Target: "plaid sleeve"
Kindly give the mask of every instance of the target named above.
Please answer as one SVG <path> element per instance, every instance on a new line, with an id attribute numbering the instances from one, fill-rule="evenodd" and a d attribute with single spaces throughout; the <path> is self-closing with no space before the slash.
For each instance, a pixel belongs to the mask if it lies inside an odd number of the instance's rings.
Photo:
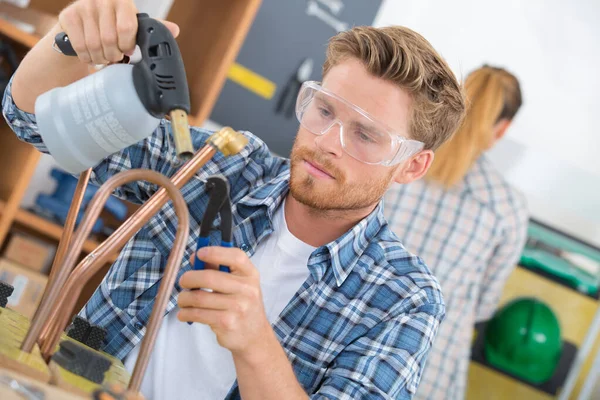
<path id="1" fill-rule="evenodd" d="M 102 161 L 93 169 L 90 181 L 97 186 L 101 185 L 114 175 L 122 171 L 137 168 L 154 170 L 170 178 L 180 166 L 176 154 L 170 122 L 163 119 L 157 129 L 147 138 L 123 150 L 113 154 Z M 249 145 L 238 154 L 234 156 L 224 157 L 220 153 L 215 156 L 204 166 L 203 171 L 212 174 L 222 174 L 226 176 L 234 183 L 240 176 L 244 167 L 252 160 L 258 172 L 264 172 L 281 166 L 269 152 L 263 141 L 244 131 L 249 139 Z M 34 114 L 28 113 L 18 108 L 14 102 L 11 94 L 12 82 L 12 77 L 4 92 L 2 104 L 3 114 L 7 122 L 19 139 L 32 145 L 42 152 L 48 154 L 48 150 L 44 144 L 40 135 Z M 137 204 L 145 202 L 159 188 L 155 185 L 144 181 L 136 181 L 121 186 L 115 190 L 114 194 L 121 198 Z M 191 130 L 194 148 L 199 149 L 206 141 L 212 132 L 192 126 Z M 254 180 L 260 179 L 261 175 L 257 173 L 248 175 Z M 247 179 L 239 184 L 250 186 L 254 183 Z"/>
<path id="2" fill-rule="evenodd" d="M 441 321 L 445 313 L 443 304 L 423 302 L 422 293 L 416 295 L 421 304 L 393 319 L 378 324 L 363 336 L 351 344 L 334 360 L 334 364 L 328 371 L 323 384 L 318 392 L 309 398 L 313 399 L 334 399 L 338 400 L 363 398 L 376 399 L 410 399 L 415 394 L 427 356 Z"/>
<path id="3" fill-rule="evenodd" d="M 484 321 L 489 319 L 496 309 L 504 287 L 506 282 L 520 258 L 527 236 L 527 231 L 529 215 L 525 199 L 521 196 L 514 195 L 510 204 L 510 211 L 503 215 L 504 228 L 502 232 L 502 242 L 496 246 L 491 256 L 484 274 L 480 291 L 476 312 L 476 321 Z"/>

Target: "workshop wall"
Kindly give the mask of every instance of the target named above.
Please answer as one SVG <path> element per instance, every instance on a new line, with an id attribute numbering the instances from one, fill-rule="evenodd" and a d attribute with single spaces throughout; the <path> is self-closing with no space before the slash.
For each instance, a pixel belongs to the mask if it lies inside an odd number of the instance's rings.
<path id="1" fill-rule="evenodd" d="M 374 22 L 375 26 L 399 24 L 416 30 L 427 38 L 444 56 L 459 78 L 464 78 L 469 72 L 485 63 L 495 64 L 505 67 L 516 75 L 522 83 L 524 103 L 505 139 L 489 154 L 509 180 L 526 193 L 534 217 L 574 235 L 600 245 L 600 168 L 597 152 L 600 147 L 600 136 L 597 132 L 600 116 L 595 110 L 600 109 L 600 75 L 596 72 L 600 60 L 597 39 L 600 35 L 600 27 L 596 22 L 600 9 L 600 1 L 569 2 L 554 0 L 483 2 L 472 0 L 457 0 L 446 2 L 428 0 L 410 1 L 385 0 Z"/>
<path id="2" fill-rule="evenodd" d="M 249 130 L 266 141 L 272 151 L 283 156 L 288 156 L 299 125 L 295 116 L 294 107 L 298 87 L 293 84 L 297 73 L 304 60 L 311 59 L 312 66 L 306 75 L 305 80 L 321 80 L 321 67 L 325 59 L 325 51 L 328 39 L 339 30 L 345 30 L 355 25 L 371 25 L 382 0 L 301 0 L 264 0 L 238 56 L 237 63 L 223 89 L 210 117 L 212 121 L 238 129 Z M 281 113 L 275 113 L 278 103 L 286 93 L 286 85 L 288 89 Z"/>

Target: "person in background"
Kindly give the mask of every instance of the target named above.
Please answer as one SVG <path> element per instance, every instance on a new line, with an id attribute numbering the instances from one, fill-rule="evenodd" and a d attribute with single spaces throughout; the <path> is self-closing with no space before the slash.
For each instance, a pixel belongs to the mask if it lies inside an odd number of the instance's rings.
<path id="1" fill-rule="evenodd" d="M 386 192 L 384 213 L 392 229 L 409 250 L 422 256 L 440 282 L 447 307 L 447 318 L 441 325 L 426 365 L 420 386 L 415 398 L 428 399 L 464 399 L 474 323 L 489 319 L 496 307 L 504 285 L 519 258 L 526 239 L 528 212 L 523 195 L 508 183 L 483 154 L 503 137 L 522 104 L 521 90 L 517 78 L 501 68 L 483 66 L 470 74 L 464 83 L 467 99 L 467 113 L 460 127 L 451 139 L 436 151 L 434 162 L 425 178 L 406 185 L 395 184 Z"/>

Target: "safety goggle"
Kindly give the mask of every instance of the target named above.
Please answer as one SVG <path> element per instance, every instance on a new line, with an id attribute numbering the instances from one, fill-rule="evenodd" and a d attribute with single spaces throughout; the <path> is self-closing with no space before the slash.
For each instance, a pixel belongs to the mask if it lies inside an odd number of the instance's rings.
<path id="1" fill-rule="evenodd" d="M 299 92 L 296 105 L 296 115 L 301 125 L 313 134 L 322 135 L 331 129 L 335 124 L 339 124 L 341 146 L 347 154 L 361 162 L 368 164 L 394 165 L 421 151 L 424 147 L 424 143 L 403 137 L 376 120 L 363 110 L 335 94 L 323 88 L 319 83 L 312 81 L 305 81 Z"/>

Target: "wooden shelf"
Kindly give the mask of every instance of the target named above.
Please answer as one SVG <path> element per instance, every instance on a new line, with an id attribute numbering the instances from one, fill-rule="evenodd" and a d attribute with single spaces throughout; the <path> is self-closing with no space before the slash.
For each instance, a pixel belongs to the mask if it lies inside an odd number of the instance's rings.
<path id="1" fill-rule="evenodd" d="M 29 8 L 21 8 L 5 3 L 0 3 L 0 33 L 25 46 L 31 48 L 57 23 L 58 19 L 56 16 Z M 33 32 L 26 32 L 16 23 L 11 21 L 18 21 L 21 23 L 26 24 L 32 27 Z"/>
<path id="2" fill-rule="evenodd" d="M 28 228 L 40 233 L 48 237 L 56 240 L 60 240 L 63 231 L 63 227 L 57 224 L 24 209 L 19 209 L 16 213 L 14 220 L 14 222 Z M 100 243 L 91 239 L 89 239 L 84 242 L 83 248 L 83 252 L 88 253 L 99 247 Z M 109 260 L 112 264 L 117 258 L 117 254 L 110 256 Z M 0 214 L 4 207 L 4 202 L 0 202 Z"/>

